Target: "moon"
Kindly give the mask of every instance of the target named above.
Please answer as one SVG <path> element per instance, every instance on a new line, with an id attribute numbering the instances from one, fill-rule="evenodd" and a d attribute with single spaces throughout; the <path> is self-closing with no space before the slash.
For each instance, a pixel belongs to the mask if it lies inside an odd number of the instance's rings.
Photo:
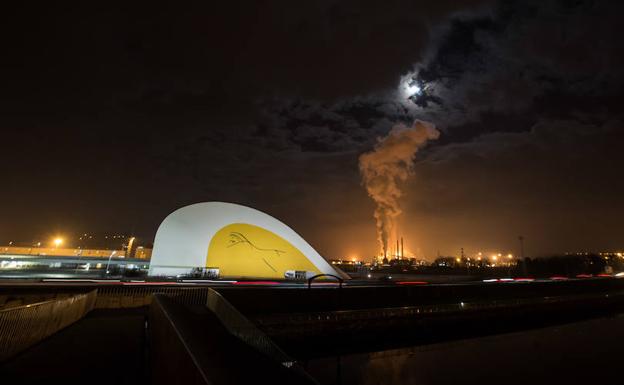
<path id="1" fill-rule="evenodd" d="M 413 79 L 414 74 L 407 74 L 401 78 L 400 85 L 399 87 L 404 98 L 407 99 L 415 95 L 420 95 L 423 91 L 422 87 Z"/>

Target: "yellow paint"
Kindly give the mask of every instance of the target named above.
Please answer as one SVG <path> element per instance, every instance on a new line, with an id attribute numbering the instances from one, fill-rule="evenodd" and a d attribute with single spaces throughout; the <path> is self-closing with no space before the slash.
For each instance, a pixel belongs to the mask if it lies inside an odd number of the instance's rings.
<path id="1" fill-rule="evenodd" d="M 254 225 L 238 223 L 234 223 L 226 226 L 219 230 L 210 241 L 206 261 L 206 266 L 219 268 L 221 277 L 246 277 L 283 279 L 285 271 L 292 270 L 310 271 L 319 274 L 320 272 L 307 258 L 304 254 L 287 241 L 270 231 Z"/>

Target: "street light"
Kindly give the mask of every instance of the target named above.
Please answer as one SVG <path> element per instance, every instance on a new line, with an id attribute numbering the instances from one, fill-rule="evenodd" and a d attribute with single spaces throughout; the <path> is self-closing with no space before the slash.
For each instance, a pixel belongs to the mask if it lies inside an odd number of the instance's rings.
<path id="1" fill-rule="evenodd" d="M 63 239 L 59 237 L 58 237 L 53 240 L 53 243 L 57 249 L 63 242 Z"/>
<path id="2" fill-rule="evenodd" d="M 108 259 L 107 265 L 106 268 L 106 274 L 109 274 L 110 270 L 109 272 L 109 267 L 111 259 L 116 253 L 116 251 L 113 251 L 110 255 Z"/>

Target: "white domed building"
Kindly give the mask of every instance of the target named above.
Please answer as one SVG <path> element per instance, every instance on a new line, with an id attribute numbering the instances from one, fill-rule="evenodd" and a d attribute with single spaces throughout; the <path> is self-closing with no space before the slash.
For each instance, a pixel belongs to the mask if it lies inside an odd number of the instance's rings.
<path id="1" fill-rule="evenodd" d="M 212 275 L 227 279 L 247 278 L 280 279 L 307 278 L 319 274 L 341 275 L 298 234 L 282 222 L 258 210 L 235 204 L 219 202 L 206 202 L 191 205 L 178 209 L 165 218 L 159 227 L 155 239 L 149 274 L 153 276 L 183 276 L 199 271 L 208 272 Z"/>

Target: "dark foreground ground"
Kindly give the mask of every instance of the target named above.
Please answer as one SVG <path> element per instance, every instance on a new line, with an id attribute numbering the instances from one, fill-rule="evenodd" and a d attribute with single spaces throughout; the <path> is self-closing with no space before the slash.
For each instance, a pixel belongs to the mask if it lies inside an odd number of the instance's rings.
<path id="1" fill-rule="evenodd" d="M 302 362 L 307 371 L 322 384 L 555 384 L 577 384 L 622 383 L 623 375 L 621 361 L 624 356 L 624 315 L 609 317 L 532 330 L 401 349 L 328 357 Z M 144 309 L 120 310 L 98 310 L 91 313 L 84 319 L 49 338 L 0 367 L 0 377 L 2 384 L 150 384 L 146 341 Z M 258 379 L 258 383 L 265 383 L 266 379 Z"/>
<path id="2" fill-rule="evenodd" d="M 0 367 L 0 384 L 62 384 L 66 385 L 81 384 L 107 385 L 122 384 L 135 385 L 148 384 L 148 361 L 146 345 L 145 320 L 146 311 L 142 308 L 135 309 L 111 310 L 94 310 L 83 319 L 70 326 L 15 357 Z"/>
<path id="3" fill-rule="evenodd" d="M 203 287 L 127 286 L 98 287 L 98 308 L 88 313 L 86 317 L 0 365 L 0 385 L 9 384 L 186 384 L 195 383 L 246 384 L 315 383 L 307 374 L 322 384 L 623 384 L 621 365 L 624 349 L 624 281 L 617 279 L 591 279 L 577 281 L 434 285 L 398 285 L 394 287 L 332 287 L 311 289 L 244 287 L 220 288 L 219 293 Z M 34 295 L 42 291 L 38 286 L 11 289 L 12 295 Z M 264 337 L 275 343 L 289 356 L 286 361 L 269 346 Z M 280 362 L 290 363 L 293 359 L 299 363 L 288 370 Z M 58 294 L 54 287 L 44 288 L 46 293 Z M 250 339 L 234 337 L 234 330 Z M 70 286 L 62 290 L 86 290 Z M 146 298 L 153 298 L 148 309 Z M 258 330 L 249 331 L 250 324 Z"/>
<path id="4" fill-rule="evenodd" d="M 402 349 L 313 360 L 307 363 L 306 370 L 322 384 L 416 384 L 423 385 L 446 384 L 504 384 L 508 385 L 555 384 L 624 384 L 624 373 L 621 362 L 624 355 L 624 315 L 598 319 L 533 330 Z"/>

